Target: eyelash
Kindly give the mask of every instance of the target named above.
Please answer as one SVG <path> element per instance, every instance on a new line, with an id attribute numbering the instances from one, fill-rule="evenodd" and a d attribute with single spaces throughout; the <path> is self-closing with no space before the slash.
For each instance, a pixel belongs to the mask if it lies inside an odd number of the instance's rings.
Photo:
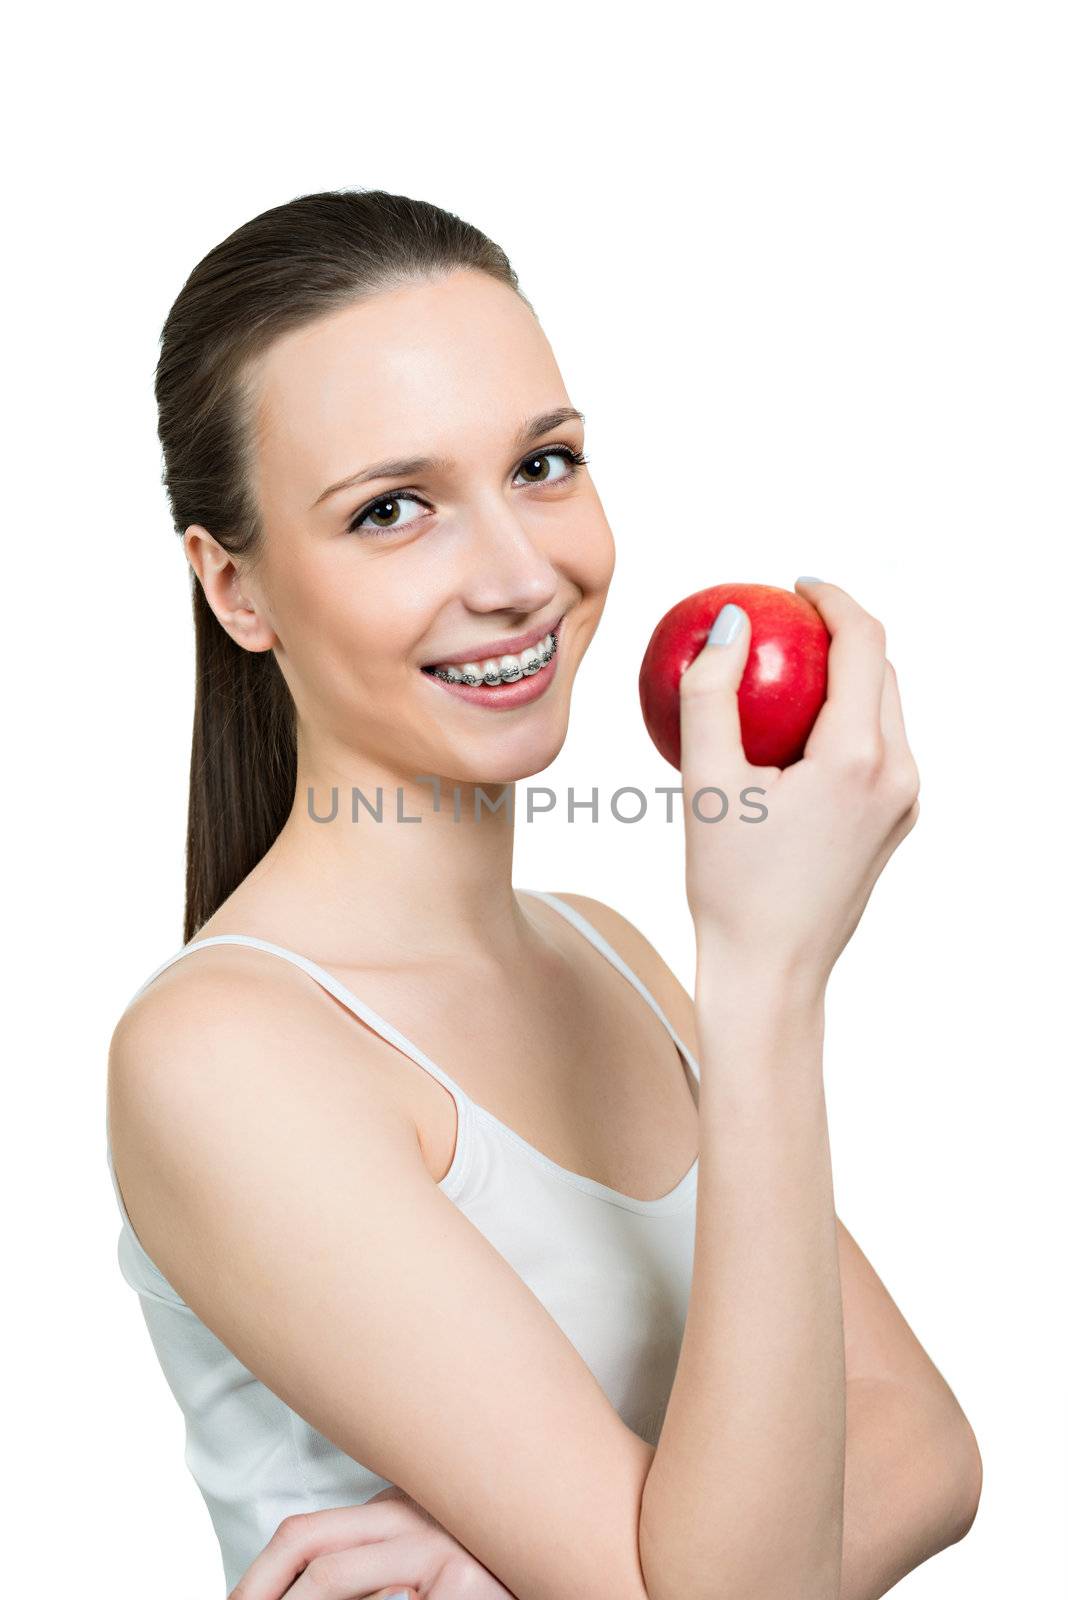
<path id="1" fill-rule="evenodd" d="M 411 492 L 397 491 L 377 498 L 356 512 L 346 525 L 347 532 L 367 536 L 387 535 L 398 530 L 403 525 L 397 524 L 392 527 L 374 528 L 361 526 L 365 518 L 379 506 L 402 500 L 422 505 L 427 503 Z M 575 476 L 580 468 L 588 464 L 589 457 L 568 447 L 554 447 L 529 454 L 520 462 L 517 471 L 528 462 L 550 456 L 559 456 L 569 461 L 571 469 L 565 477 L 554 481 L 559 483 L 568 481 Z M 532 484 L 531 487 L 548 486 L 547 482 L 543 485 Z"/>

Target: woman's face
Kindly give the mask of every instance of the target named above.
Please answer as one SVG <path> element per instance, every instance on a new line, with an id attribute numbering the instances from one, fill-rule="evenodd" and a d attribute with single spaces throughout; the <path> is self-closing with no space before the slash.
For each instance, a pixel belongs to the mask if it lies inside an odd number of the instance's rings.
<path id="1" fill-rule="evenodd" d="M 265 533 L 262 558 L 237 581 L 256 617 L 231 633 L 246 647 L 273 648 L 298 706 L 303 766 L 314 775 L 351 776 L 353 754 L 392 772 L 474 782 L 505 782 L 539 772 L 554 759 L 565 738 L 573 678 L 599 620 L 614 566 L 613 537 L 587 467 L 568 461 L 583 448 L 583 422 L 570 416 L 527 429 L 532 419 L 572 408 L 563 380 L 538 321 L 518 295 L 483 273 L 459 270 L 448 276 L 376 295 L 278 339 L 260 361 L 255 482 Z M 505 655 L 500 641 L 547 634 L 563 618 L 549 665 L 509 686 L 458 693 L 423 668 L 444 661 L 484 663 Z"/>

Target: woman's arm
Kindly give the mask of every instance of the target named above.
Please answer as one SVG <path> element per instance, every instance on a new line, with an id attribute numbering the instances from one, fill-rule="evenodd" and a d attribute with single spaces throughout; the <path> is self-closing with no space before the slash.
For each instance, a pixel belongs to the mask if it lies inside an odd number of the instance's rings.
<path id="1" fill-rule="evenodd" d="M 835 585 L 808 584 L 831 635 L 827 696 L 800 762 L 785 770 L 751 766 L 743 751 L 737 692 L 749 652 L 750 624 L 742 611 L 733 637 L 705 648 L 681 676 L 680 689 L 687 895 L 697 934 L 696 1025 L 701 1063 L 700 1156 L 694 1274 L 682 1351 L 659 1443 L 643 1492 L 640 1544 L 645 1583 L 655 1600 L 686 1592 L 717 1600 L 840 1600 L 843 1555 L 846 1410 L 843 1314 L 822 1065 L 824 993 L 831 969 L 858 923 L 879 874 L 916 819 L 918 785 L 881 624 Z M 765 797 L 766 815 L 758 823 L 708 826 L 695 802 L 709 786 L 736 794 L 755 787 Z"/>
<path id="2" fill-rule="evenodd" d="M 822 1080 L 823 1009 L 820 998 L 772 967 L 731 966 L 698 950 L 697 1010 L 701 1068 L 699 1170 L 694 1275 L 682 1351 L 660 1439 L 643 1495 L 641 1562 L 653 1600 L 684 1594 L 727 1600 L 837 1600 L 841 1576 L 845 1437 L 843 1337 L 829 1143 Z"/>
<path id="3" fill-rule="evenodd" d="M 842 1574 L 840 1600 L 871 1600 L 886 1593 L 908 1572 L 964 1536 L 975 1518 L 982 1485 L 982 1463 L 974 1432 L 955 1395 L 848 1228 L 836 1217 L 837 1253 L 842 1302 L 846 1396 Z M 648 939 L 620 911 L 591 897 L 555 890 L 600 931 L 650 991 L 688 1048 L 699 1054 L 694 998 Z"/>
<path id="4" fill-rule="evenodd" d="M 878 1600 L 915 1567 L 963 1537 L 974 1519 L 982 1473 L 977 1450 L 963 1456 L 960 1431 L 953 1420 L 918 1406 L 916 1396 L 897 1381 L 847 1378 L 843 1552 L 840 1600 Z M 314 1594 L 334 1593 L 386 1600 L 397 1594 L 405 1600 L 515 1600 L 481 1564 L 400 1489 L 392 1486 L 362 1504 L 287 1517 L 242 1578 L 228 1600 L 299 1600 L 298 1578 Z M 377 1507 L 389 1501 L 395 1522 L 384 1528 Z"/>
<path id="5" fill-rule="evenodd" d="M 691 1308 L 672 1396 L 643 1499 L 643 1567 L 651 1596 L 685 1592 L 700 1571 L 701 1549 L 716 1556 L 717 1584 L 701 1593 L 735 1597 L 795 1596 L 799 1600 L 877 1600 L 918 1565 L 963 1537 L 976 1514 L 982 1470 L 972 1431 L 945 1383 L 918 1370 L 911 1386 L 895 1376 L 845 1376 L 839 1227 L 834 1210 L 824 1100 L 817 1070 L 819 1021 L 770 1001 L 759 1023 L 761 992 L 718 968 L 719 975 L 752 1001 L 748 1025 L 720 1032 L 720 1060 L 745 1062 L 745 1089 L 719 1078 L 709 1096 L 711 1046 L 702 1047 L 702 1107 L 712 1113 L 701 1129 L 698 1230 Z M 702 1359 L 696 1304 L 709 1319 L 704 1346 L 716 1359 Z M 663 1470 L 682 1459 L 690 1470 L 689 1485 Z M 692 1464 L 704 1472 L 703 1486 L 694 1492 Z"/>

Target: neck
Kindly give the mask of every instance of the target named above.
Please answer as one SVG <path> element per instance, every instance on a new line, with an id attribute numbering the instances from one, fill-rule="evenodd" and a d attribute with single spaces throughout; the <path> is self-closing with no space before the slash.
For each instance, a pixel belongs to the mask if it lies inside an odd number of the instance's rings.
<path id="1" fill-rule="evenodd" d="M 300 925 L 314 909 L 317 947 L 368 951 L 391 965 L 453 957 L 506 962 L 520 954 L 530 928 L 512 887 L 515 781 L 458 782 L 405 772 L 361 758 L 357 764 L 350 758 L 314 764 L 299 759 L 294 805 L 278 839 L 247 881 L 271 879 L 272 906 L 288 925 Z"/>

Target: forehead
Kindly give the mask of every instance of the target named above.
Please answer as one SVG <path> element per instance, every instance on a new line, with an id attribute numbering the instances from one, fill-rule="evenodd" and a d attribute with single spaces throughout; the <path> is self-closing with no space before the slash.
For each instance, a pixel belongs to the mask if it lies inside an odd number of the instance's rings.
<path id="1" fill-rule="evenodd" d="M 292 487 L 296 478 L 316 493 L 322 485 L 382 456 L 413 453 L 450 454 L 461 452 L 472 431 L 510 441 L 519 422 L 533 411 L 566 402 L 564 386 L 546 337 L 532 312 L 513 290 L 482 273 L 467 271 L 381 293 L 331 313 L 276 340 L 266 352 L 258 369 L 258 456 L 263 489 L 283 476 Z"/>

